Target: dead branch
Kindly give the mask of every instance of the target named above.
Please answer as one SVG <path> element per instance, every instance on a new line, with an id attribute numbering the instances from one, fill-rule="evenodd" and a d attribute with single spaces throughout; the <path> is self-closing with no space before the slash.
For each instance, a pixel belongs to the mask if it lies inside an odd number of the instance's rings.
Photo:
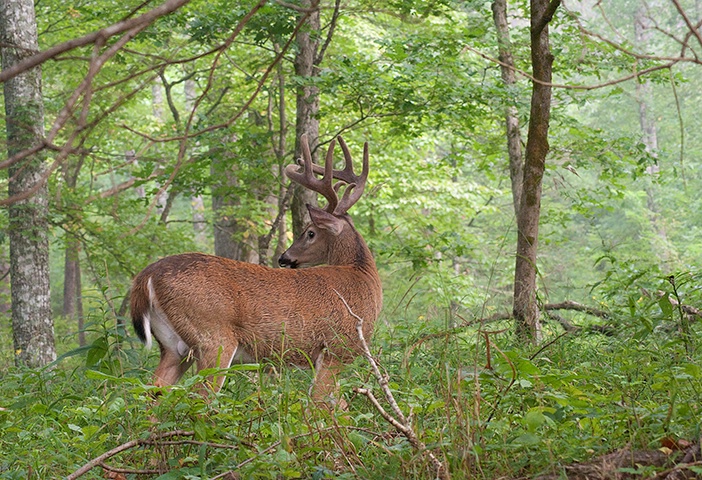
<path id="1" fill-rule="evenodd" d="M 180 436 L 191 437 L 196 433 L 192 431 L 176 430 L 152 435 L 145 439 L 137 439 L 126 442 L 108 451 L 93 459 L 71 474 L 66 477 L 67 480 L 73 480 L 78 478 L 97 466 L 101 465 L 106 460 L 122 452 L 144 444 L 151 444 L 163 439 L 176 437 Z"/>
<path id="2" fill-rule="evenodd" d="M 136 469 L 120 468 L 109 465 L 104 462 L 100 462 L 98 466 L 102 468 L 107 472 L 119 474 L 147 475 L 156 475 L 162 472 L 158 470 L 152 469 Z M 114 478 L 112 477 L 105 477 L 108 478 Z M 121 478 L 119 477 L 113 477 L 116 478 Z"/>
<path id="3" fill-rule="evenodd" d="M 609 313 L 571 300 L 567 300 L 559 303 L 547 304 L 543 306 L 544 311 L 563 310 L 572 310 L 581 312 L 604 319 L 609 319 Z"/>
<path id="4" fill-rule="evenodd" d="M 373 357 L 363 333 L 363 319 L 354 313 L 346 301 L 339 292 L 335 291 L 351 316 L 357 320 L 356 328 L 363 351 L 364 356 L 371 366 L 375 377 L 393 411 L 398 418 L 392 416 L 381 405 L 370 389 L 358 387 L 354 389 L 355 392 L 366 396 L 383 418 L 396 428 L 408 441 L 414 450 L 427 457 L 434 466 L 437 478 L 449 480 L 450 475 L 442 461 L 433 454 L 419 438 L 397 403 L 390 388 L 387 375 L 383 375 L 378 364 Z"/>
<path id="5" fill-rule="evenodd" d="M 459 315 L 457 316 L 462 319 L 462 323 L 452 328 L 424 335 L 416 340 L 408 349 L 403 360 L 403 365 L 406 365 L 409 358 L 413 351 L 419 347 L 425 342 L 436 339 L 444 338 L 464 332 L 468 328 L 500 321 L 507 321 L 513 318 L 512 314 L 508 312 L 498 312 L 486 317 L 471 319 L 465 319 Z M 575 333 L 580 331 L 581 327 L 575 326 L 564 318 L 551 312 L 555 310 L 572 310 L 577 311 L 600 318 L 605 319 L 609 318 L 608 312 L 584 305 L 570 300 L 567 300 L 559 303 L 549 304 L 542 305 L 542 309 L 547 313 L 548 317 L 560 323 L 567 333 Z M 605 326 L 600 326 L 594 325 L 587 328 L 587 330 L 601 333 L 607 335 L 611 335 L 611 329 Z M 693 312 L 702 318 L 702 312 L 692 307 L 683 306 L 683 310 Z"/>

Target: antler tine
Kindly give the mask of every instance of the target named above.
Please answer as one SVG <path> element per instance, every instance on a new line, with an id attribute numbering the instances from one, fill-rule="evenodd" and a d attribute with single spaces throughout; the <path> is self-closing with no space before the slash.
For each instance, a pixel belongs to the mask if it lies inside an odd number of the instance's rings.
<path id="1" fill-rule="evenodd" d="M 339 142 L 344 154 L 346 164 L 343 171 L 334 171 L 334 177 L 347 183 L 348 184 L 341 199 L 333 214 L 340 215 L 345 214 L 358 200 L 362 196 L 366 183 L 369 170 L 369 156 L 368 143 L 364 142 L 363 164 L 362 171 L 360 176 L 354 174 L 352 158 L 349 150 L 343 139 L 339 136 Z"/>
<path id="2" fill-rule="evenodd" d="M 329 213 L 333 213 L 338 204 L 337 187 L 332 186 L 333 174 L 333 152 L 336 142 L 332 141 L 327 152 L 324 169 L 320 166 L 313 164 L 312 161 L 307 135 L 303 134 L 300 139 L 302 152 L 303 166 L 303 171 L 299 173 L 299 167 L 296 165 L 288 165 L 285 169 L 286 176 L 291 180 L 303 186 L 324 196 L 328 203 L 325 210 Z M 315 177 L 314 172 L 324 172 L 323 178 L 319 179 Z"/>

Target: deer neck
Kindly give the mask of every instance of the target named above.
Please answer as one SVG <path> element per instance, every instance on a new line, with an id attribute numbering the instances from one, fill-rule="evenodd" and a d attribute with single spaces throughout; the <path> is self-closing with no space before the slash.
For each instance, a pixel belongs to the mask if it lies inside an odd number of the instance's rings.
<path id="1" fill-rule="evenodd" d="M 377 272 L 373 256 L 364 240 L 358 232 L 349 223 L 349 225 L 329 250 L 328 265 L 350 266 L 365 272 Z"/>

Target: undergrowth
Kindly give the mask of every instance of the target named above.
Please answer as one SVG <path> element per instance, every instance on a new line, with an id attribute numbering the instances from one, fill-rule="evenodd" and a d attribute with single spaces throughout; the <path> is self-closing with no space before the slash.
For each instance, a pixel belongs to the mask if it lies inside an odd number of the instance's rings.
<path id="1" fill-rule="evenodd" d="M 73 350 L 43 372 L 3 367 L 0 380 L 0 479 L 64 478 L 105 453 L 110 454 L 81 478 L 303 478 L 434 478 L 432 466 L 364 397 L 353 392 L 357 386 L 380 390 L 362 357 L 345 370 L 341 391 L 349 405 L 348 411 L 330 412 L 313 404 L 307 394 L 312 372 L 281 366 L 240 365 L 228 369 L 225 389 L 205 399 L 194 388 L 201 378 L 193 374 L 178 385 L 163 391 L 147 385 L 156 360 L 156 352 L 148 353 L 105 323 L 94 325 L 90 346 Z M 508 323 L 446 330 L 442 322 L 399 317 L 380 320 L 372 344 L 374 354 L 390 379 L 390 387 L 421 441 L 447 466 L 452 478 L 526 478 L 561 472 L 562 466 L 621 448 L 659 448 L 662 438 L 700 438 L 702 379 L 699 348 L 694 344 L 700 328 L 693 322 L 683 337 L 675 311 L 657 300 L 643 301 L 632 310 L 610 316 L 610 335 L 585 331 L 565 335 L 559 326 L 547 322 L 543 341 L 538 347 L 514 344 Z"/>

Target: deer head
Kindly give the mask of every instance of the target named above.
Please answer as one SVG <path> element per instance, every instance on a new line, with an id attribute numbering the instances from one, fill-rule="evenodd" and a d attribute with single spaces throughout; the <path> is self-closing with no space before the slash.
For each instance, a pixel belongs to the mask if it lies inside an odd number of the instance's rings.
<path id="1" fill-rule="evenodd" d="M 343 151 L 345 160 L 345 168 L 341 170 L 333 170 L 333 157 L 336 141 L 332 140 L 328 148 L 324 168 L 312 163 L 311 154 L 306 135 L 301 138 L 302 154 L 302 173 L 295 164 L 288 166 L 285 170 L 286 175 L 295 182 L 322 195 L 328 201 L 325 210 L 307 204 L 311 221 L 302 234 L 279 259 L 279 265 L 292 268 L 313 266 L 325 263 L 331 265 L 345 264 L 352 260 L 348 256 L 354 252 L 345 247 L 351 245 L 349 237 L 355 237 L 357 233 L 351 219 L 347 214 L 348 210 L 359 200 L 364 190 L 369 170 L 368 145 L 364 144 L 363 169 L 361 175 L 356 175 L 353 170 L 353 161 L 346 143 L 339 136 L 339 142 Z M 345 186 L 343 196 L 339 200 L 338 191 Z M 324 174 L 321 179 L 315 178 L 315 173 Z M 334 179 L 340 180 L 333 184 Z"/>

